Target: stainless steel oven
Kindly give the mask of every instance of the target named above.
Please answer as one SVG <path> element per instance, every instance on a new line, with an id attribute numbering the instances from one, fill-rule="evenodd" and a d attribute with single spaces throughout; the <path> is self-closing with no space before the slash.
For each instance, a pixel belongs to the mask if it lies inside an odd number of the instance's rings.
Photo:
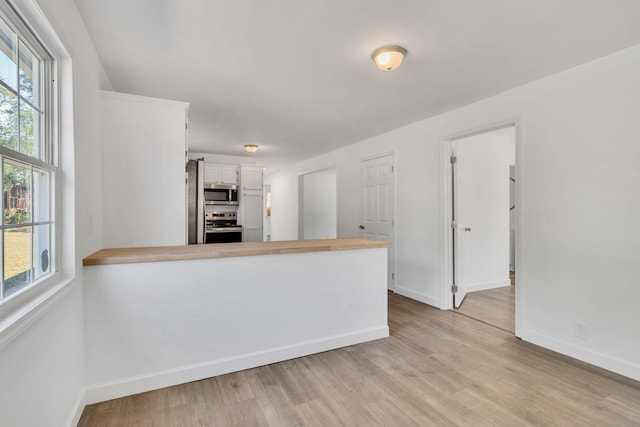
<path id="1" fill-rule="evenodd" d="M 219 243 L 242 242 L 242 226 L 237 225 L 237 212 L 223 212 L 212 210 L 205 210 L 205 232 L 204 243 Z"/>

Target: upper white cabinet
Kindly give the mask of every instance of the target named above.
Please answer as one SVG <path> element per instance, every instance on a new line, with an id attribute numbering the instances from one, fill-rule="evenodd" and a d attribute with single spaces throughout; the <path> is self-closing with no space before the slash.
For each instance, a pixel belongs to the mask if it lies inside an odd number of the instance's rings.
<path id="1" fill-rule="evenodd" d="M 262 194 L 263 184 L 263 168 L 259 166 L 242 166 L 241 169 L 242 186 L 242 190 L 259 190 Z"/>
<path id="2" fill-rule="evenodd" d="M 234 166 L 221 166 L 220 171 L 221 183 L 230 184 L 238 184 L 238 168 Z"/>
<path id="3" fill-rule="evenodd" d="M 238 168 L 235 166 L 225 165 L 205 164 L 205 172 L 204 179 L 205 183 L 226 184 L 238 184 Z"/>

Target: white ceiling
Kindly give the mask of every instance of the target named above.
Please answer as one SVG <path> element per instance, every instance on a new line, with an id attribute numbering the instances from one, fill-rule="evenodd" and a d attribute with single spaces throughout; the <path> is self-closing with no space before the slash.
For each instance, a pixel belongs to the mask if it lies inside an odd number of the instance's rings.
<path id="1" fill-rule="evenodd" d="M 244 143 L 258 144 L 257 163 L 272 167 L 314 156 L 452 109 L 622 49 L 640 43 L 640 1 L 636 0 L 323 0 L 317 1 L 275 0 L 76 0 L 115 91 L 189 102 L 189 144 L 192 151 L 241 156 Z M 370 57 L 375 48 L 395 43 L 409 50 L 403 66 L 393 72 L 378 71 Z"/>

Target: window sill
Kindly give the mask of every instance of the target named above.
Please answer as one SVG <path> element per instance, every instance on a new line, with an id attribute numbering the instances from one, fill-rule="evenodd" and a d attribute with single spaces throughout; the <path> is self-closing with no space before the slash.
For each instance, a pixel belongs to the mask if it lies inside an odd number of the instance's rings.
<path id="1" fill-rule="evenodd" d="M 0 303 L 0 350 L 43 315 L 60 300 L 76 288 L 78 281 L 73 277 L 65 277 L 61 273 L 57 273 L 24 289 L 9 297 Z"/>

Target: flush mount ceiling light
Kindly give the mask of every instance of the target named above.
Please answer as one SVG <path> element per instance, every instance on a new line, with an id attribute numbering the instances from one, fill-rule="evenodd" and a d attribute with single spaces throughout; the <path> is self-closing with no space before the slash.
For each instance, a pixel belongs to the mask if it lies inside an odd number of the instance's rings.
<path id="1" fill-rule="evenodd" d="M 382 70 L 386 71 L 390 71 L 398 67 L 399 67 L 407 53 L 407 50 L 402 47 L 398 46 L 385 46 L 378 49 L 373 53 L 372 57 L 377 66 Z"/>
<path id="2" fill-rule="evenodd" d="M 246 144 L 248 145 L 244 145 L 244 149 L 249 153 L 254 153 L 257 151 L 258 147 L 258 145 L 250 144 Z"/>

